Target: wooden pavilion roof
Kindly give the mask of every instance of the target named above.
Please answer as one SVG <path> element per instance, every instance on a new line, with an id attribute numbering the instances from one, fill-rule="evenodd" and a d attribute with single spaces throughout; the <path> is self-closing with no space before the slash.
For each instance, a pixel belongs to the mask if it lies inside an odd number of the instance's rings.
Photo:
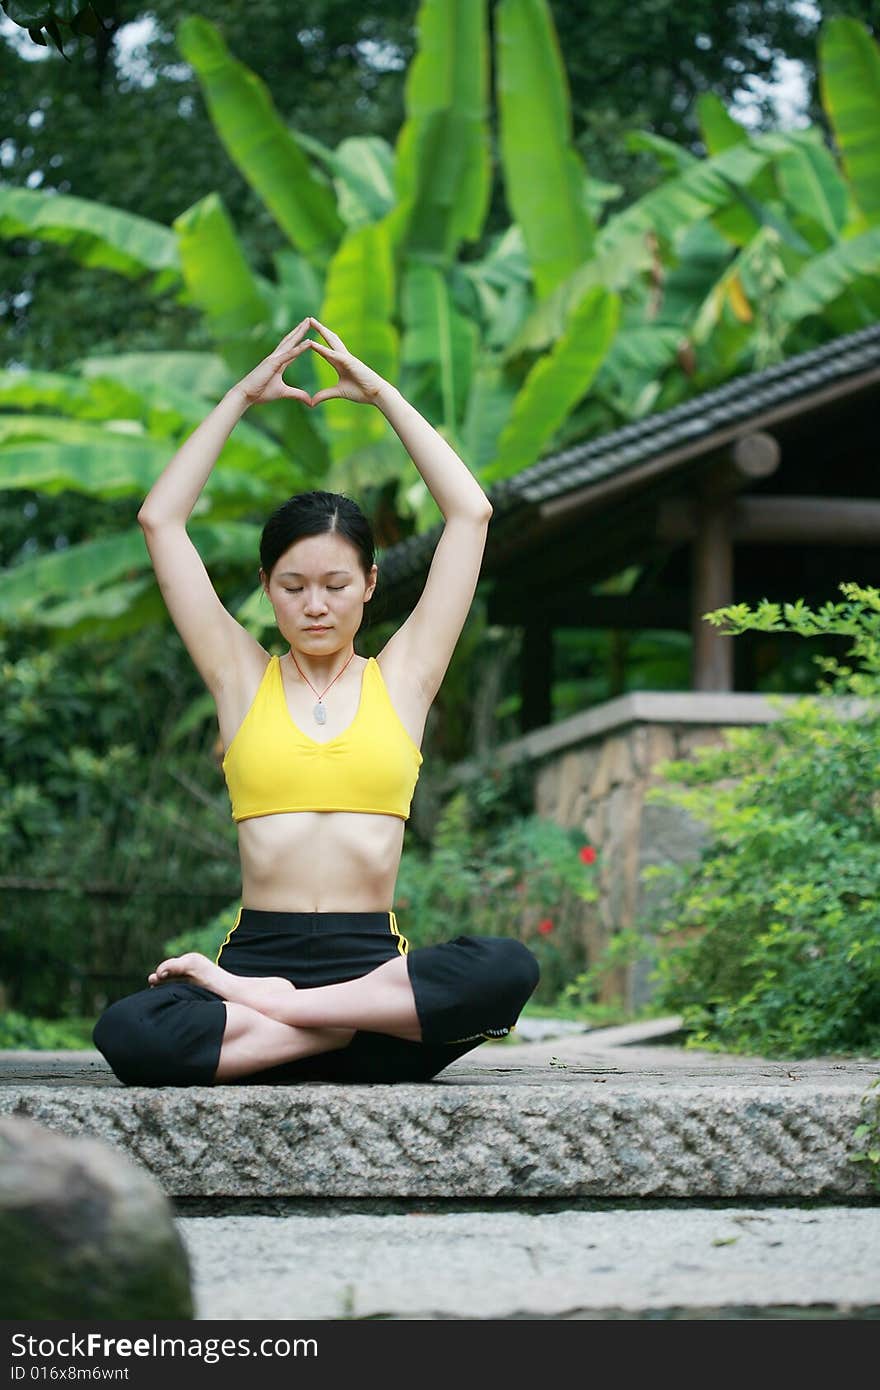
<path id="1" fill-rule="evenodd" d="M 745 375 L 679 405 L 554 454 L 488 490 L 494 510 L 481 577 L 490 584 L 489 615 L 492 622 L 555 625 L 688 628 L 692 620 L 694 576 L 693 541 L 700 514 L 687 514 L 740 445 L 756 439 L 776 452 L 777 462 L 769 473 L 738 479 L 731 534 L 736 548 L 735 600 L 754 602 L 760 597 L 822 599 L 833 597 L 840 578 L 876 583 L 880 517 L 880 475 L 877 440 L 880 405 L 880 327 L 877 323 L 761 371 Z M 380 557 L 380 618 L 400 618 L 418 600 L 442 526 L 389 548 Z M 593 588 L 635 563 L 642 569 L 634 590 L 624 598 L 596 595 Z"/>

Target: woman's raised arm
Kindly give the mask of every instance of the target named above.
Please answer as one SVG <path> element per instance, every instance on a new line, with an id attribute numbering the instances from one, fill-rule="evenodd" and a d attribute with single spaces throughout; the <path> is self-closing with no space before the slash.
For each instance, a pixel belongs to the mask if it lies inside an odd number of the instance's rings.
<path id="1" fill-rule="evenodd" d="M 440 686 L 471 605 L 479 575 L 492 508 L 489 499 L 462 459 L 395 387 L 349 353 L 340 337 L 313 318 L 308 321 L 324 336 L 326 345 L 307 339 L 305 345 L 329 361 L 340 377 L 336 385 L 316 393 L 310 404 L 337 397 L 373 405 L 380 409 L 403 443 L 446 521 L 436 548 L 423 592 L 414 610 L 388 642 L 382 654 L 387 667 L 395 666 L 402 680 L 416 680 L 429 704 Z"/>
<path id="2" fill-rule="evenodd" d="M 138 516 L 163 597 L 176 628 L 208 688 L 216 694 L 242 657 L 260 646 L 221 604 L 201 559 L 186 530 L 187 521 L 234 426 L 251 405 L 281 399 L 292 399 L 310 403 L 308 393 L 283 382 L 283 372 L 307 347 L 308 320 L 304 321 L 282 340 L 275 350 L 229 391 L 176 452 L 143 501 Z"/>

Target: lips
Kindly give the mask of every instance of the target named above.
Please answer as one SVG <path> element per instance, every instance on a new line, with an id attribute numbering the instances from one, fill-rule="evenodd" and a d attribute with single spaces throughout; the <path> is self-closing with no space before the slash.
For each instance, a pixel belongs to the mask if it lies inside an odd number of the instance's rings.
<path id="1" fill-rule="evenodd" d="M 322 632 L 330 630 L 328 626 L 320 626 L 311 626 L 306 628 L 305 631 L 316 632 Z"/>

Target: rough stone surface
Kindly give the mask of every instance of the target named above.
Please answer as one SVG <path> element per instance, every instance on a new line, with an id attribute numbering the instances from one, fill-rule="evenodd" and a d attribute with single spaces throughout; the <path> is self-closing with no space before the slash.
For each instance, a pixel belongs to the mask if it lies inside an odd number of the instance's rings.
<path id="1" fill-rule="evenodd" d="M 0 1245 L 3 1257 L 3 1316 L 9 1318 L 184 1318 L 193 1316 L 187 1255 L 174 1224 L 173 1209 L 155 1180 L 109 1144 L 85 1137 L 67 1138 L 54 1131 L 64 1127 L 52 1123 L 49 1128 L 17 1115 L 0 1117 Z"/>
<path id="2" fill-rule="evenodd" d="M 487 1045 L 424 1085 L 376 1086 L 303 1085 L 149 1089 L 119 1087 L 94 1054 L 80 1054 L 80 1072 L 56 1084 L 35 1084 L 27 1059 L 0 1067 L 0 1112 L 27 1114 L 60 1133 L 95 1135 L 132 1155 L 156 1177 L 168 1195 L 505 1198 L 618 1197 L 845 1198 L 872 1195 L 870 1175 L 851 1159 L 861 1099 L 880 1069 L 878 1061 L 780 1063 L 632 1044 L 651 1037 L 635 1028 L 622 1038 L 612 1030 L 524 1044 Z M 93 1075 L 112 1084 L 88 1084 Z"/>
<path id="3" fill-rule="evenodd" d="M 273 1216 L 180 1217 L 179 1225 L 193 1263 L 196 1316 L 201 1319 L 475 1318 L 653 1316 L 745 1316 L 759 1308 L 762 1316 L 880 1316 L 880 1208 L 838 1207 L 802 1209 L 747 1207 L 573 1210 L 548 1213 L 427 1211 L 416 1206 L 404 1213 L 378 1216 L 365 1213 Z"/>

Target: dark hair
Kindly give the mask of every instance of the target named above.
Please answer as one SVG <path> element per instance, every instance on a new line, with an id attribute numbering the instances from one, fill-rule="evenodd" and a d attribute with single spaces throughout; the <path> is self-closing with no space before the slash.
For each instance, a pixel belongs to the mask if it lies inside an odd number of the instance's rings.
<path id="1" fill-rule="evenodd" d="M 356 502 L 342 494 L 316 490 L 292 496 L 268 518 L 263 529 L 260 544 L 260 564 L 268 579 L 281 555 L 299 539 L 335 531 L 351 543 L 358 552 L 364 573 L 367 578 L 374 562 L 375 543 L 370 523 Z"/>

